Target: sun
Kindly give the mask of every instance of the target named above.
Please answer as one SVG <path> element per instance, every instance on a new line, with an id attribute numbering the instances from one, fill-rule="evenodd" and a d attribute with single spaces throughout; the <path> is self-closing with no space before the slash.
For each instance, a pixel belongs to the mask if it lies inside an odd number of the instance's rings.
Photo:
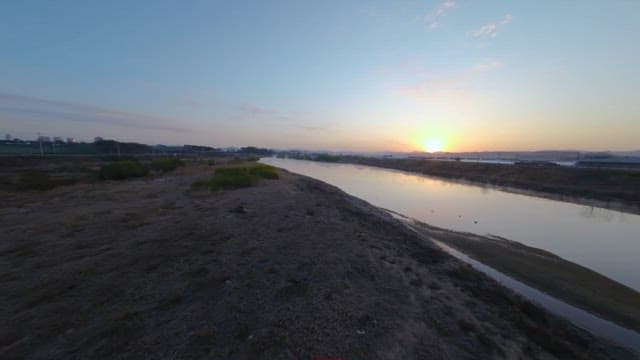
<path id="1" fill-rule="evenodd" d="M 444 144 L 442 140 L 438 139 L 429 139 L 425 141 L 424 141 L 423 145 L 424 151 L 431 153 L 440 152 L 444 151 Z"/>

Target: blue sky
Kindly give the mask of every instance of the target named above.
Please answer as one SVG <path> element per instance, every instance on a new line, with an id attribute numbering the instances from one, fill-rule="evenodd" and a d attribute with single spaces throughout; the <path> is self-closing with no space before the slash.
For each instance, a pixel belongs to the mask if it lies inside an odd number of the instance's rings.
<path id="1" fill-rule="evenodd" d="M 39 132 L 47 135 L 91 139 L 96 136 L 151 143 L 220 145 L 253 145 L 284 148 L 355 150 L 422 150 L 424 143 L 442 143 L 445 151 L 566 149 L 640 149 L 640 20 L 640 1 L 489 1 L 475 0 L 417 1 L 5 1 L 0 8 L 0 131 L 31 139 Z"/>

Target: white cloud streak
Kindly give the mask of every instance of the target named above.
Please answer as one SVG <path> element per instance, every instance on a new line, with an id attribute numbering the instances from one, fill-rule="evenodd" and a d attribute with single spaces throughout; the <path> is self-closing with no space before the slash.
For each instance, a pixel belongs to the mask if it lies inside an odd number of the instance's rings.
<path id="1" fill-rule="evenodd" d="M 471 35 L 475 38 L 481 39 L 484 38 L 495 38 L 501 28 L 505 27 L 513 21 L 513 16 L 507 13 L 502 19 L 496 22 L 486 24 L 482 26 L 476 30 L 471 32 Z"/>
<path id="2" fill-rule="evenodd" d="M 434 29 L 439 27 L 441 18 L 450 10 L 456 7 L 456 2 L 452 0 L 446 0 L 439 4 L 437 8 L 433 11 L 427 15 L 425 19 L 427 24 L 430 29 Z"/>

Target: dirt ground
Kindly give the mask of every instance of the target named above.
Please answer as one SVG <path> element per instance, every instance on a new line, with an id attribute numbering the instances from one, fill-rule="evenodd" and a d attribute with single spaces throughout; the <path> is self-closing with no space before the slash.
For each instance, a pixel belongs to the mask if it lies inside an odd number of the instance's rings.
<path id="1" fill-rule="evenodd" d="M 626 359 L 634 355 L 594 337 L 532 305 L 418 237 L 391 216 L 328 185 L 280 170 L 280 180 L 262 180 L 257 187 L 211 193 L 189 187 L 195 181 L 212 175 L 214 166 L 190 165 L 167 174 L 126 181 L 100 181 L 63 186 L 47 191 L 3 191 L 0 196 L 0 358 L 6 359 L 314 359 L 318 358 L 365 359 L 554 359 Z"/>

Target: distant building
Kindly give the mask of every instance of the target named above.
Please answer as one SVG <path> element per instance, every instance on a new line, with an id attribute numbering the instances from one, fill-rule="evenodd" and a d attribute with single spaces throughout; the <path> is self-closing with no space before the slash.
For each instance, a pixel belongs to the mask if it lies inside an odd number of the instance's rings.
<path id="1" fill-rule="evenodd" d="M 67 143 L 70 144 L 76 143 L 76 139 L 72 137 L 68 137 L 66 140 Z"/>
<path id="2" fill-rule="evenodd" d="M 10 141 L 12 137 L 11 136 L 11 135 L 7 133 L 6 135 L 5 133 L 5 139 L 6 141 Z"/>
<path id="3" fill-rule="evenodd" d="M 94 139 L 94 142 L 100 142 L 104 140 L 102 137 L 98 136 L 97 135 Z"/>
<path id="4" fill-rule="evenodd" d="M 53 141 L 57 143 L 59 143 L 63 142 L 62 137 L 56 136 L 54 138 L 53 136 Z"/>
<path id="5" fill-rule="evenodd" d="M 40 142 L 46 142 L 44 143 L 51 142 L 51 138 L 48 136 L 39 136 L 37 140 Z"/>

